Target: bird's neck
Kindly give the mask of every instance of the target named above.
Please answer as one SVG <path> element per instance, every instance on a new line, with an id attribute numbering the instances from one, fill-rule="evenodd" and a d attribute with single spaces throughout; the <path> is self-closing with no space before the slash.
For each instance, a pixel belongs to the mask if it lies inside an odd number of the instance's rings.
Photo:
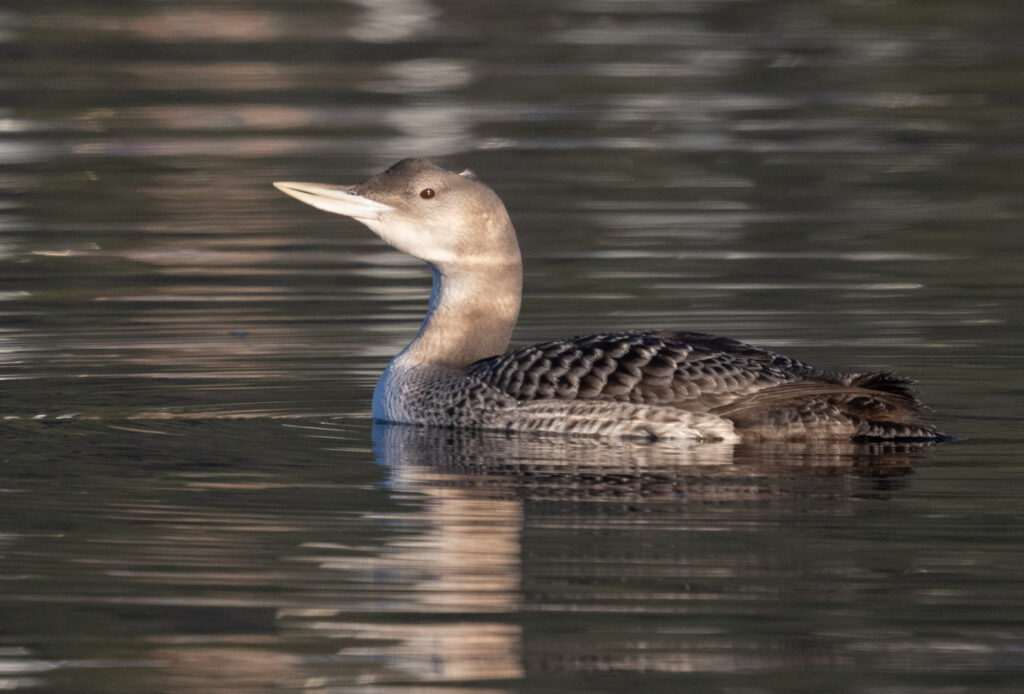
<path id="1" fill-rule="evenodd" d="M 499 354 L 506 350 L 519 313 L 522 287 L 522 269 L 518 249 L 501 260 L 467 264 L 451 269 L 433 268 L 433 285 L 428 312 L 417 336 L 396 360 L 407 366 L 433 366 L 461 368 L 481 359 Z"/>

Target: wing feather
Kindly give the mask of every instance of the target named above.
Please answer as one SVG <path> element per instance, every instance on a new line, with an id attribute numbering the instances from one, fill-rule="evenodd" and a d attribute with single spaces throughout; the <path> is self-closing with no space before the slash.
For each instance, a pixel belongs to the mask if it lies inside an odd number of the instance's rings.
<path id="1" fill-rule="evenodd" d="M 805 364 L 745 343 L 705 334 L 662 331 L 604 333 L 538 344 L 477 362 L 468 368 L 472 375 L 523 402 L 548 398 L 612 400 L 650 405 L 669 405 L 693 411 L 703 411 L 773 385 L 804 377 L 815 370 Z"/>
<path id="2" fill-rule="evenodd" d="M 909 380 L 890 373 L 842 374 L 815 369 L 804 363 L 740 341 L 698 333 L 648 331 L 605 333 L 539 344 L 473 363 L 469 368 L 472 378 L 496 388 L 522 403 L 547 399 L 612 401 L 651 406 L 664 406 L 695 413 L 706 413 L 730 420 L 746 439 L 819 436 L 866 438 L 942 439 L 942 433 L 916 419 L 922 406 L 911 389 Z"/>

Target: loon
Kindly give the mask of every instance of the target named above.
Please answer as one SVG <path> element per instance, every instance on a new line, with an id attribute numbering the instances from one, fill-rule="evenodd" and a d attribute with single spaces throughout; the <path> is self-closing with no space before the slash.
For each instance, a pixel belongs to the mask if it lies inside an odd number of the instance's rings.
<path id="1" fill-rule="evenodd" d="M 707 441 L 942 440 L 948 438 L 918 417 L 924 407 L 910 387 L 911 380 L 889 372 L 847 374 L 820 370 L 797 360 L 743 342 L 702 333 L 655 330 L 604 333 L 547 342 L 506 352 L 521 307 L 522 263 L 515 231 L 501 198 L 470 171 L 452 172 L 423 159 L 405 159 L 362 183 L 349 186 L 294 182 L 274 182 L 277 189 L 318 209 L 350 217 L 369 228 L 388 244 L 427 263 L 434 277 L 429 308 L 416 338 L 391 361 L 377 383 L 373 398 L 373 419 L 389 423 L 578 435 Z"/>

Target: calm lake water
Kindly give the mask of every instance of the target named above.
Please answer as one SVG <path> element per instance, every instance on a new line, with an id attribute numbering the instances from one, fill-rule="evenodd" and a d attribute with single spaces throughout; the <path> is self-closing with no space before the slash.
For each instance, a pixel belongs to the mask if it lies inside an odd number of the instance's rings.
<path id="1" fill-rule="evenodd" d="M 483 2 L 214 0 L 204 3 L 7 0 L 0 16 L 0 689 L 63 692 L 731 692 L 1016 693 L 1024 676 L 1024 358 L 1024 141 L 1024 5 L 1013 0 L 757 2 L 744 0 Z M 269 186 L 275 179 L 354 183 L 408 155 L 475 171 L 503 196 L 521 235 L 527 287 L 515 344 L 611 328 L 671 327 L 720 333 L 775 348 L 823 367 L 897 371 L 915 377 L 938 425 L 965 440 L 925 450 L 849 447 L 669 446 L 374 427 L 369 404 L 377 374 L 417 330 L 430 288 L 426 269 L 386 247 L 358 224 L 302 206 Z"/>

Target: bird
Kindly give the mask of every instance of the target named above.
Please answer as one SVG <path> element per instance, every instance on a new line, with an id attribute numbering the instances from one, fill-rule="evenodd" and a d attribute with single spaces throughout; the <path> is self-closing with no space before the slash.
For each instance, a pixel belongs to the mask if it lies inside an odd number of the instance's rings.
<path id="1" fill-rule="evenodd" d="M 925 407 L 911 387 L 911 380 L 891 372 L 843 373 L 818 369 L 798 360 L 727 337 L 664 329 L 605 332 L 550 341 L 507 351 L 519 314 L 522 292 L 522 258 L 515 230 L 501 198 L 471 171 L 453 172 L 424 159 L 408 158 L 354 186 L 276 181 L 275 188 L 320 210 L 346 216 L 366 226 L 389 245 L 426 263 L 433 276 L 427 313 L 415 338 L 389 362 L 374 390 L 372 410 L 375 421 L 397 424 L 585 436 L 738 443 L 761 441 L 938 441 L 948 438 L 920 416 Z"/>

